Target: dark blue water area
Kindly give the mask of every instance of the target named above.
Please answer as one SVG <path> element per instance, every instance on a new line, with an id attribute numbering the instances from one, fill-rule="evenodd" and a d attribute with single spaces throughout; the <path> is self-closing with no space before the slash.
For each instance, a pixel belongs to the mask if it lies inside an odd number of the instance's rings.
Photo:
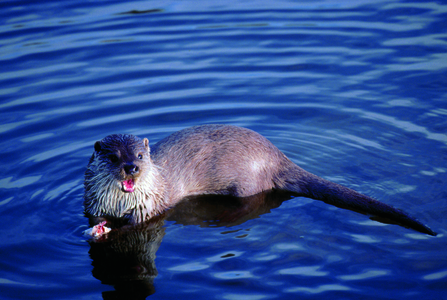
<path id="1" fill-rule="evenodd" d="M 446 299 L 447 287 L 447 7 L 446 1 L 280 1 L 1 1 L 0 8 L 0 159 L 3 172 L 0 176 L 0 299 L 271 299 Z M 267 137 L 293 161 L 310 172 L 355 189 L 408 212 L 439 233 L 435 238 L 398 226 L 375 221 L 362 214 L 314 200 L 298 197 L 270 204 L 229 225 L 202 221 L 194 215 L 204 208 L 200 206 L 126 235 L 117 245 L 88 242 L 82 233 L 89 225 L 83 214 L 83 174 L 96 141 L 111 133 L 130 133 L 149 138 L 151 145 L 173 132 L 194 125 L 212 123 L 230 124 L 247 127 Z"/>

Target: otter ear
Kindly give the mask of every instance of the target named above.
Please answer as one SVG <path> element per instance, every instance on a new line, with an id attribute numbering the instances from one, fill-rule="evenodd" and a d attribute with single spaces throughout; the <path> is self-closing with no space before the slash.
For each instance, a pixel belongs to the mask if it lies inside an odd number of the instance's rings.
<path id="1" fill-rule="evenodd" d="M 98 152 L 101 150 L 101 145 L 100 141 L 96 141 L 98 142 L 95 142 L 94 147 L 95 151 Z"/>
<path id="2" fill-rule="evenodd" d="M 150 151 L 149 146 L 149 140 L 146 138 L 144 138 L 143 141 L 144 145 L 148 152 Z"/>

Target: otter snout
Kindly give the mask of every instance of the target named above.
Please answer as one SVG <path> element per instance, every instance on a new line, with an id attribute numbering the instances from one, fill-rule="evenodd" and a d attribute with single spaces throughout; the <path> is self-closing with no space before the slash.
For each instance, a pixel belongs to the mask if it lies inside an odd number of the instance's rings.
<path id="1" fill-rule="evenodd" d="M 140 170 L 139 166 L 132 162 L 130 163 L 126 163 L 123 167 L 124 172 L 127 179 L 121 182 L 123 192 L 131 193 L 134 192 L 135 188 L 135 184 L 139 174 Z"/>
<path id="2" fill-rule="evenodd" d="M 139 172 L 139 168 L 136 164 L 132 163 L 128 163 L 124 165 L 124 170 L 127 175 L 132 175 L 130 176 L 137 175 Z"/>

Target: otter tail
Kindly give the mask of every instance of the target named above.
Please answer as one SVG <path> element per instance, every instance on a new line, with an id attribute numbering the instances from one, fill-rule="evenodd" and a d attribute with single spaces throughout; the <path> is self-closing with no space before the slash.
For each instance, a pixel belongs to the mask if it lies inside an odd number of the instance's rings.
<path id="1" fill-rule="evenodd" d="M 292 166 L 286 174 L 281 174 L 284 179 L 276 182 L 279 189 L 290 191 L 302 196 L 323 201 L 329 204 L 339 207 L 353 210 L 389 220 L 392 222 L 417 231 L 434 236 L 438 234 L 414 218 L 402 211 L 365 195 L 359 193 L 353 190 L 343 186 L 321 178 L 306 171 L 295 165 Z"/>

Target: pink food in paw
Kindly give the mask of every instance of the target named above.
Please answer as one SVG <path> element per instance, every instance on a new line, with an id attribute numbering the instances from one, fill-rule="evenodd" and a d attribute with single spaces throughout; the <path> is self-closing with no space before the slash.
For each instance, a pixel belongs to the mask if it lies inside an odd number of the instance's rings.
<path id="1" fill-rule="evenodd" d="M 94 237 L 98 237 L 104 234 L 109 232 L 111 229 L 107 227 L 105 227 L 106 221 L 104 221 L 94 226 L 91 231 L 90 235 Z"/>
<path id="2" fill-rule="evenodd" d="M 85 236 L 96 238 L 98 238 L 107 233 L 112 230 L 104 225 L 107 223 L 104 221 L 88 229 L 83 232 Z"/>
<path id="3" fill-rule="evenodd" d="M 104 221 L 94 226 L 93 229 L 92 234 L 96 235 L 100 235 L 104 233 L 105 231 L 104 226 L 106 223 L 106 221 Z"/>

